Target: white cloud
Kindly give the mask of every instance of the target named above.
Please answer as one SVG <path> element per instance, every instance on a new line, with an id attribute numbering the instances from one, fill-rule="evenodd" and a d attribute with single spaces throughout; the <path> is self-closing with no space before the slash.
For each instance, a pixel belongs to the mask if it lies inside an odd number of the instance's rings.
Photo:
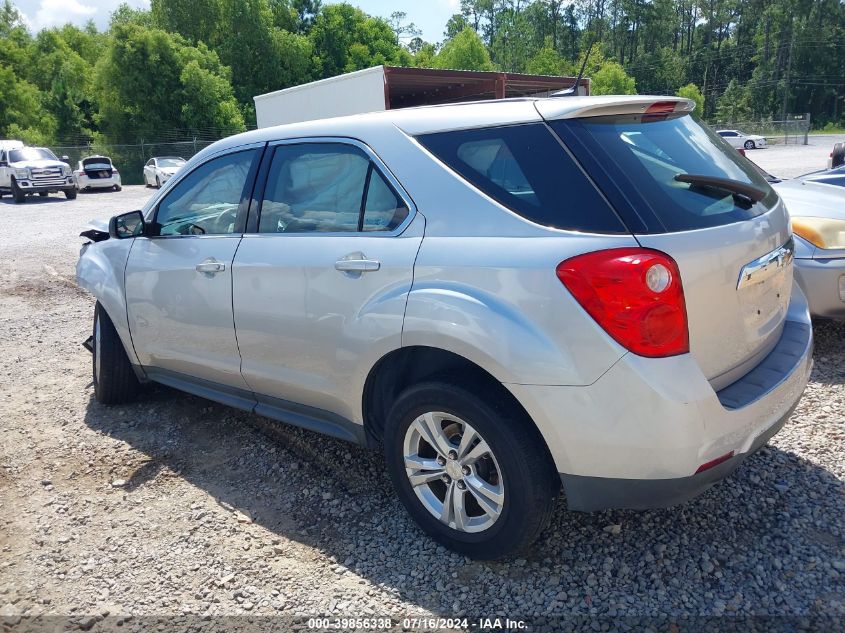
<path id="1" fill-rule="evenodd" d="M 447 7 L 453 13 L 460 13 L 460 0 L 439 0 L 441 4 Z"/>
<path id="2" fill-rule="evenodd" d="M 107 27 L 111 12 L 117 9 L 123 0 L 17 0 L 13 0 L 28 27 L 34 32 L 44 28 L 59 26 L 69 23 L 81 25 L 92 18 L 100 29 Z M 149 0 L 130 0 L 129 4 L 134 7 L 149 7 Z"/>
<path id="3" fill-rule="evenodd" d="M 97 12 L 96 8 L 82 3 L 77 0 L 42 0 L 39 8 L 32 19 L 34 30 L 61 25 L 68 22 L 76 23 L 87 20 Z"/>

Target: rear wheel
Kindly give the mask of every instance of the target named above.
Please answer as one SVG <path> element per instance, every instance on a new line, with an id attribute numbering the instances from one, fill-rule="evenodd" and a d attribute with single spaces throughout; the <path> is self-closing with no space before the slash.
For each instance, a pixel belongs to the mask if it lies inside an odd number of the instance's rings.
<path id="1" fill-rule="evenodd" d="M 26 201 L 26 195 L 23 190 L 19 187 L 14 179 L 12 179 L 11 184 L 12 195 L 15 203 L 22 203 Z"/>
<path id="2" fill-rule="evenodd" d="M 391 411 L 385 435 L 385 450 L 388 469 L 399 497 L 411 515 L 431 537 L 458 553 L 475 558 L 490 559 L 511 555 L 530 546 L 549 523 L 559 488 L 559 479 L 543 442 L 524 414 L 508 403 L 482 400 L 472 393 L 451 384 L 433 382 L 411 387 L 399 396 Z"/>
<path id="3" fill-rule="evenodd" d="M 136 396 L 139 384 L 121 341 L 110 318 L 98 301 L 95 307 L 93 334 L 93 355 L 92 362 L 93 382 L 97 401 L 103 404 L 118 404 L 130 401 Z"/>
<path id="4" fill-rule="evenodd" d="M 744 143 L 744 146 L 747 151 L 748 150 L 755 149 L 755 145 L 754 141 L 750 140 L 749 140 Z"/>
<path id="5" fill-rule="evenodd" d="M 115 191 L 121 191 L 122 189 L 121 185 L 115 185 L 114 188 Z"/>
<path id="6" fill-rule="evenodd" d="M 67 199 L 74 200 L 77 196 L 77 190 L 74 186 L 70 188 L 66 189 L 65 188 L 64 193 Z"/>

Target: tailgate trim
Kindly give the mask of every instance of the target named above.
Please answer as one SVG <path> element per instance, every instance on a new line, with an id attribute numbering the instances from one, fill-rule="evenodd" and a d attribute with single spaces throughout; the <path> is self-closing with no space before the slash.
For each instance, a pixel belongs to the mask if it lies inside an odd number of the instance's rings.
<path id="1" fill-rule="evenodd" d="M 718 399 L 727 410 L 739 409 L 753 403 L 772 391 L 788 378 L 798 367 L 812 343 L 812 330 L 810 324 L 796 321 L 787 320 L 780 338 L 773 350 L 758 365 L 739 380 L 717 392 Z"/>
<path id="2" fill-rule="evenodd" d="M 737 285 L 737 290 L 759 283 L 767 279 L 780 269 L 791 265 L 794 258 L 795 245 L 794 239 L 792 236 L 781 246 L 762 256 L 748 263 L 741 269 Z"/>

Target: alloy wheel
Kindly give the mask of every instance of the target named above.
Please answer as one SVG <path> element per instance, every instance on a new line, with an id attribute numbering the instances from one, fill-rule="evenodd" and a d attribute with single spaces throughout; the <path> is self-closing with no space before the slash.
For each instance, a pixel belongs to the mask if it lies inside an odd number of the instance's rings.
<path id="1" fill-rule="evenodd" d="M 429 512 L 443 523 L 460 532 L 475 533 L 489 529 L 500 517 L 505 503 L 505 489 L 501 470 L 493 452 L 483 437 L 467 422 L 453 415 L 442 412 L 427 412 L 414 420 L 406 431 L 403 446 L 405 470 L 414 493 Z"/>

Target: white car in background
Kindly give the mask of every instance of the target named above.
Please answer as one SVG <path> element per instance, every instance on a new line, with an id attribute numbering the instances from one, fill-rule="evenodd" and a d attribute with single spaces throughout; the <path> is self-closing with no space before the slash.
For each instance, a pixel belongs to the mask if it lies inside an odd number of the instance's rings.
<path id="1" fill-rule="evenodd" d="M 144 186 L 151 186 L 160 187 L 170 179 L 187 162 L 182 157 L 166 156 L 164 157 L 153 157 L 145 164 L 143 172 L 144 182 Z"/>
<path id="2" fill-rule="evenodd" d="M 767 147 L 766 138 L 758 135 L 751 135 L 745 134 L 738 130 L 718 130 L 715 132 L 735 148 L 743 148 L 747 150 L 757 149 Z"/>
<path id="3" fill-rule="evenodd" d="M 77 190 L 102 189 L 113 189 L 119 192 L 122 187 L 120 174 L 113 164 L 110 158 L 105 156 L 95 155 L 78 161 L 77 169 L 73 173 Z"/>

